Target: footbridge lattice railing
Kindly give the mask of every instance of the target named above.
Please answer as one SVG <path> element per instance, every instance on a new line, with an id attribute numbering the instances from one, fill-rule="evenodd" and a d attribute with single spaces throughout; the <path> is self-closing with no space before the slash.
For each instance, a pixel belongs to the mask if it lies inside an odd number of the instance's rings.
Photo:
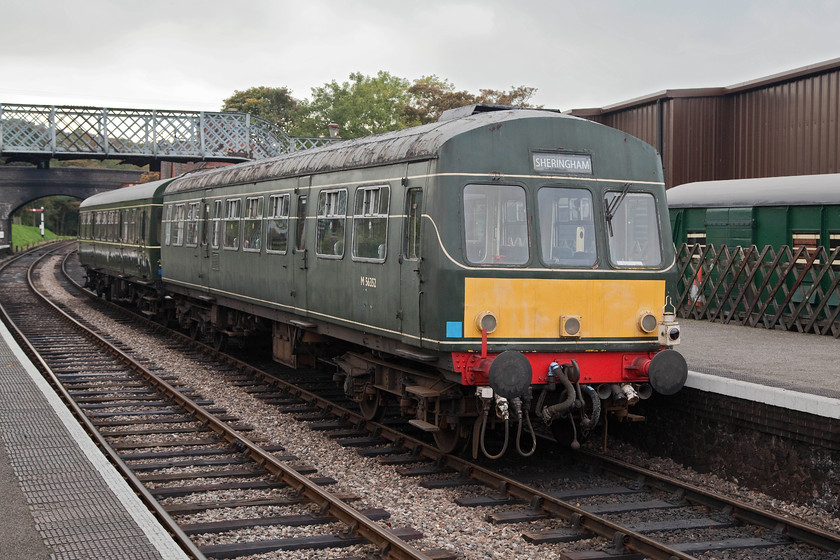
<path id="1" fill-rule="evenodd" d="M 99 157 L 144 162 L 161 159 L 172 161 L 212 160 L 217 161 L 239 161 L 264 158 L 322 145 L 333 140 L 329 138 L 305 138 L 289 136 L 282 128 L 263 119 L 242 113 L 228 112 L 202 112 L 0 104 L 0 155 L 26 159 Z"/>
<path id="2" fill-rule="evenodd" d="M 823 247 L 778 247 L 736 247 L 684 244 L 678 251 L 678 264 L 679 270 L 677 311 L 680 317 L 769 328 L 779 328 L 807 333 L 825 334 L 840 338 L 840 246 L 829 252 Z"/>

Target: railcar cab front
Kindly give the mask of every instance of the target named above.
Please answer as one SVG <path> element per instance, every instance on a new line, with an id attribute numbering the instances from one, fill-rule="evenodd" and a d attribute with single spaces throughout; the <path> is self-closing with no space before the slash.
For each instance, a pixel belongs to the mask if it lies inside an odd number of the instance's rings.
<path id="1" fill-rule="evenodd" d="M 551 152 L 531 148 L 529 166 L 489 174 L 488 180 L 465 180 L 460 187 L 462 259 L 453 275 L 463 287 L 461 305 L 446 314 L 447 336 L 452 351 L 452 363 L 463 387 L 473 386 L 481 419 L 473 433 L 474 447 L 495 458 L 484 446 L 486 423 L 518 422 L 517 434 L 526 428 L 530 410 L 574 445 L 590 433 L 605 410 L 622 419 L 641 419 L 629 412 L 629 406 L 653 393 L 672 394 L 682 387 L 688 374 L 684 359 L 671 348 L 679 343 L 679 328 L 668 300 L 676 275 L 670 236 L 661 172 L 656 166 L 606 165 L 605 160 L 658 162 L 652 148 L 606 128 L 602 143 L 592 143 L 579 152 Z M 609 151 L 618 136 L 627 143 L 619 157 Z M 518 446 L 517 451 L 526 456 L 529 451 Z M 518 146 L 507 146 L 512 153 Z"/>

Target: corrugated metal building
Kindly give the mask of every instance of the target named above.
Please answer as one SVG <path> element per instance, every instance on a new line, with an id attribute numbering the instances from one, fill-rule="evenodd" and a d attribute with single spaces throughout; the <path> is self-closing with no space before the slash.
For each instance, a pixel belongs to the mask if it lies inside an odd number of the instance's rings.
<path id="1" fill-rule="evenodd" d="M 840 172 L 840 58 L 756 80 L 727 87 L 669 90 L 599 109 L 576 109 L 569 113 L 625 131 L 644 140 L 657 148 L 662 157 L 667 187 L 697 181 L 830 173 Z"/>

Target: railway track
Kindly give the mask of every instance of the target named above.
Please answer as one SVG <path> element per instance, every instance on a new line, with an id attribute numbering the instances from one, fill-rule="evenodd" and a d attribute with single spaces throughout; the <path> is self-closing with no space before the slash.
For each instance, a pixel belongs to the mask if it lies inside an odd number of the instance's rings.
<path id="1" fill-rule="evenodd" d="M 179 386 L 176 380 L 115 341 L 107 340 L 48 302 L 39 290 L 36 266 L 49 251 L 38 251 L 5 264 L 0 291 L 5 317 L 14 327 L 29 356 L 36 359 L 60 394 L 163 523 L 186 551 L 196 558 L 228 558 L 296 548 L 332 548 L 369 543 L 387 559 L 427 559 L 432 557 L 412 547 L 405 541 L 422 536 L 410 527 L 390 529 L 376 522 L 389 516 L 381 509 L 359 511 L 346 503 L 356 497 L 327 492 L 324 487 L 336 483 L 333 479 L 312 474 L 312 469 L 291 466 L 296 458 L 285 454 L 282 447 L 262 446 L 242 435 L 248 428 L 201 398 L 195 389 Z M 267 540 L 247 537 L 244 530 L 273 525 L 306 528 L 341 523 L 343 528 L 332 534 L 301 531 L 301 536 Z M 219 508 L 247 508 L 248 516 L 206 523 L 178 523 L 172 518 Z M 233 534 L 215 544 L 196 545 L 188 534 Z M 273 508 L 303 506 L 299 514 L 272 515 Z M 34 312 L 49 305 L 49 312 Z"/>
<path id="2" fill-rule="evenodd" d="M 308 423 L 311 429 L 328 433 L 343 444 L 391 468 L 403 477 L 417 478 L 425 488 L 452 488 L 460 508 L 476 511 L 477 522 L 522 527 L 521 539 L 547 549 L 545 554 L 575 560 L 598 558 L 749 558 L 758 553 L 764 558 L 829 558 L 840 549 L 840 538 L 834 535 L 660 475 L 590 453 L 577 454 L 577 466 L 567 466 L 541 479 L 530 469 L 510 468 L 507 476 L 492 469 L 449 455 L 441 455 L 435 448 L 403 432 L 378 423 L 365 421 L 360 415 L 320 396 L 228 356 L 218 357 L 226 363 L 226 380 L 263 401 Z M 185 335 L 172 347 L 193 344 Z M 202 357 L 210 350 L 199 347 Z M 604 538 L 592 541 L 593 534 Z M 558 461 L 555 456 L 542 461 Z"/>

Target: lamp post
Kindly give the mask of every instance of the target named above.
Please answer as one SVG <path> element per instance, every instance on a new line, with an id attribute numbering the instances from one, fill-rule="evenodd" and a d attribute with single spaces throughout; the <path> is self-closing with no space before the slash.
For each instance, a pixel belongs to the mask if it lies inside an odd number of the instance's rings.
<path id="1" fill-rule="evenodd" d="M 333 121 L 331 122 L 330 122 L 328 126 L 329 136 L 331 138 L 339 138 L 339 131 L 340 129 L 338 124 Z"/>

